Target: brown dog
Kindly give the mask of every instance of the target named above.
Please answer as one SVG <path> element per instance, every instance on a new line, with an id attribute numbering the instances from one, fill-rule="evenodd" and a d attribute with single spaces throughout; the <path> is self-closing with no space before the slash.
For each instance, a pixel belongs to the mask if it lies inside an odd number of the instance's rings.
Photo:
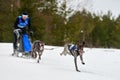
<path id="1" fill-rule="evenodd" d="M 68 54 L 73 56 L 74 58 L 74 60 L 76 71 L 81 72 L 78 70 L 77 63 L 77 57 L 80 56 L 81 63 L 84 65 L 85 64 L 83 60 L 83 53 L 84 53 L 83 49 L 85 45 L 85 42 L 82 43 L 78 42 L 75 44 L 77 45 L 73 44 L 69 44 L 71 43 L 65 44 L 63 52 L 59 55 L 64 55 L 62 54 L 67 55 Z"/>
<path id="2" fill-rule="evenodd" d="M 39 60 L 41 60 L 41 57 L 44 50 L 44 42 L 40 41 L 41 40 L 37 40 L 33 42 L 33 47 L 32 56 L 33 58 L 37 58 L 38 57 L 37 61 L 39 64 Z"/>

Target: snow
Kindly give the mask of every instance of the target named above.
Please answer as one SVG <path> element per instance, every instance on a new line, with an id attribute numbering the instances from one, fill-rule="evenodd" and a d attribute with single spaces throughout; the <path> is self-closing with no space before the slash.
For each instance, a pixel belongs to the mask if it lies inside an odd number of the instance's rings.
<path id="1" fill-rule="evenodd" d="M 60 56 L 61 51 L 62 53 L 63 47 L 57 46 L 51 46 L 45 45 L 45 50 L 42 56 L 42 60 L 38 64 L 35 59 L 30 59 L 15 57 L 11 56 L 12 52 L 12 43 L 0 43 L 0 80 L 120 80 L 119 71 L 120 73 L 120 50 L 118 49 L 113 49 L 95 48 L 85 48 L 84 50 L 85 52 L 83 58 L 84 56 L 84 62 L 87 64 L 83 65 L 81 64 L 78 56 L 78 67 L 81 72 L 76 72 L 75 69 L 73 57 L 68 55 L 66 56 Z"/>

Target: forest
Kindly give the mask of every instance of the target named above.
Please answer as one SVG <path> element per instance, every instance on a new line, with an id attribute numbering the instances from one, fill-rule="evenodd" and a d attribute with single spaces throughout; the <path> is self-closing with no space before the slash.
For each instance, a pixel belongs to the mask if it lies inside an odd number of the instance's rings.
<path id="1" fill-rule="evenodd" d="M 85 41 L 86 43 L 86 47 L 93 47 L 112 48 L 120 48 L 120 16 L 119 16 L 116 18 L 112 17 L 112 14 L 109 10 L 107 14 L 101 15 L 97 15 L 88 11 L 85 9 L 84 9 L 80 11 L 75 11 L 73 12 L 75 13 L 70 16 L 69 16 L 73 11 L 72 9 L 66 9 L 66 2 L 63 2 L 60 7 L 56 6 L 59 4 L 55 1 L 57 0 L 0 0 L 0 42 L 13 42 L 13 26 L 16 18 L 24 12 L 26 12 L 28 13 L 30 18 L 31 18 L 31 23 L 33 31 L 33 34 L 32 39 L 35 40 L 39 40 L 44 41 L 46 45 L 62 46 L 67 42 L 75 43 L 78 41 Z"/>

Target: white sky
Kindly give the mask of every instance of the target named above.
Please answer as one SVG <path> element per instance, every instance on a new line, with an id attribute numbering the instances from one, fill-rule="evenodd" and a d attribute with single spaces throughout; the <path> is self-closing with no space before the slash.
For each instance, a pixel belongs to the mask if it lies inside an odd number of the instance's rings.
<path id="1" fill-rule="evenodd" d="M 93 4 L 92 11 L 94 11 L 96 13 L 101 12 L 101 11 L 106 14 L 108 11 L 109 10 L 112 12 L 113 16 L 118 17 L 118 16 L 120 13 L 120 0 L 93 0 Z"/>
<path id="2" fill-rule="evenodd" d="M 102 15 L 102 14 L 106 14 L 108 13 L 106 12 L 111 11 L 113 17 L 116 17 L 114 18 L 118 17 L 118 16 L 120 13 L 120 0 L 66 0 L 68 5 L 68 7 L 69 7 L 75 10 L 81 10 L 82 8 L 86 8 L 87 10 L 95 13 L 98 14 Z M 62 0 L 57 0 L 60 1 L 64 1 Z M 103 13 L 101 14 L 101 11 Z"/>

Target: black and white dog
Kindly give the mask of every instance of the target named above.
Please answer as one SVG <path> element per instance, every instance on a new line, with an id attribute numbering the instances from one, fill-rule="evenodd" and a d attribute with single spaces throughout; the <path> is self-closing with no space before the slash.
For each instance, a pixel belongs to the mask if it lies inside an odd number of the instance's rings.
<path id="1" fill-rule="evenodd" d="M 77 44 L 73 44 L 69 43 L 65 44 L 64 49 L 62 53 L 60 53 L 60 55 L 64 55 L 62 54 L 67 55 L 68 54 L 73 56 L 74 58 L 74 60 L 76 71 L 81 72 L 78 70 L 77 63 L 77 57 L 80 56 L 81 63 L 84 65 L 85 64 L 83 60 L 83 56 L 84 50 L 83 49 L 85 45 L 85 42 L 80 43 L 80 42 L 75 43 Z"/>

